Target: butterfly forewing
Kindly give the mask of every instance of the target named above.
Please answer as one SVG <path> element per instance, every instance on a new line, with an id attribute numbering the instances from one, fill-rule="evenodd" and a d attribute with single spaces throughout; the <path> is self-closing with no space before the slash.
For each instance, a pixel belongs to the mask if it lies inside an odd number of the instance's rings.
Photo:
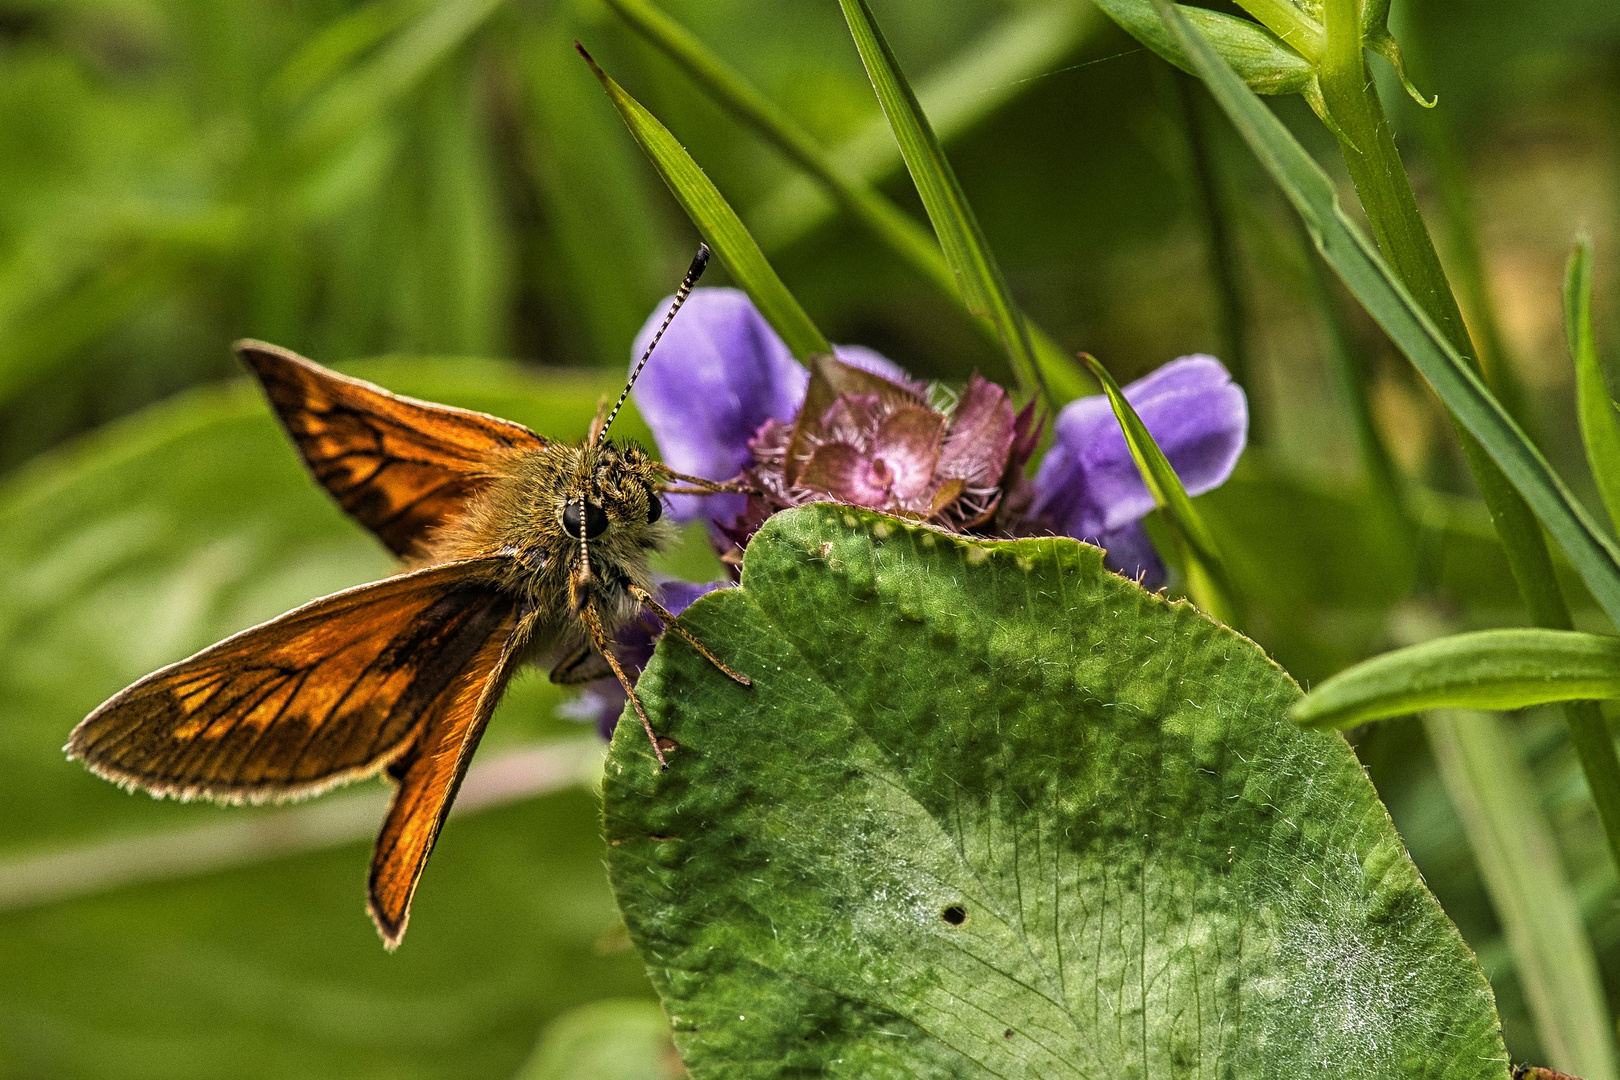
<path id="1" fill-rule="evenodd" d="M 259 378 L 274 409 L 316 479 L 332 493 L 342 507 L 401 557 L 420 554 L 427 534 L 460 512 L 469 498 L 501 474 L 501 462 L 515 454 L 543 449 L 548 442 L 523 426 L 488 415 L 398 396 L 372 384 L 337 374 L 283 349 L 252 340 L 236 343 L 237 354 Z"/>
<path id="2" fill-rule="evenodd" d="M 229 639 L 142 680 L 107 701 L 75 729 L 66 748 L 98 774 L 123 784 L 181 798 L 204 797 L 230 801 L 264 801 L 301 797 L 381 769 L 409 752 L 467 665 L 486 650 L 490 641 L 510 637 L 515 600 L 478 579 L 481 561 L 435 566 L 326 597 Z"/>
<path id="3" fill-rule="evenodd" d="M 389 766 L 389 773 L 399 784 L 374 849 L 368 885 L 368 908 L 388 948 L 396 947 L 404 934 L 413 893 L 486 725 L 516 666 L 525 635 L 509 633 L 491 636 L 437 701 L 424 726 L 423 733 L 404 757 Z"/>

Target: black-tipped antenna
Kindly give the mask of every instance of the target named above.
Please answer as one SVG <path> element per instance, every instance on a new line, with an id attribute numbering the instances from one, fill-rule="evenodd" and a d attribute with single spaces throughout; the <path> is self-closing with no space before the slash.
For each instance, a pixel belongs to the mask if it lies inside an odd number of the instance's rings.
<path id="1" fill-rule="evenodd" d="M 703 273 L 711 256 L 711 251 L 706 243 L 701 243 L 680 285 L 669 310 L 632 372 L 623 391 L 598 433 L 597 442 L 598 447 L 605 441 L 607 430 L 626 401 L 631 390 L 661 338 L 690 294 L 694 286 Z"/>

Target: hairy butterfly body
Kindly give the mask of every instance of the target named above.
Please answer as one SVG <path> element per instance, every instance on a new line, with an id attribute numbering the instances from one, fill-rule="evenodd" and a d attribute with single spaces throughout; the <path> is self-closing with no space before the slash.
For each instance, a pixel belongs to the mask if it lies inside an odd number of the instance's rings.
<path id="1" fill-rule="evenodd" d="M 625 396 L 580 445 L 550 441 L 508 420 L 397 396 L 261 342 L 236 345 L 310 470 L 343 508 L 407 563 L 401 574 L 314 601 L 148 676 L 111 698 L 74 729 L 66 752 L 106 779 L 166 796 L 250 803 L 304 797 L 362 777 L 384 773 L 398 786 L 372 855 L 367 905 L 389 949 L 405 932 L 412 895 L 488 720 L 513 673 L 524 663 L 551 659 L 553 681 L 577 684 L 612 672 L 623 684 L 662 765 L 663 752 L 611 644 L 614 632 L 646 608 L 743 686 L 750 682 L 707 652 L 654 599 L 648 557 L 673 539 L 660 498 L 667 491 L 702 493 L 735 488 L 673 473 L 637 447 L 607 440 L 605 431 Z M 674 317 L 708 255 L 701 249 L 664 324 Z"/>

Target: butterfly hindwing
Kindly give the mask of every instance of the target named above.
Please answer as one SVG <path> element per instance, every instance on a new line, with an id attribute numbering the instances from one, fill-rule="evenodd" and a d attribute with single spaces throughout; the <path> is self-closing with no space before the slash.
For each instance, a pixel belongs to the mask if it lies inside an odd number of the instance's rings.
<path id="1" fill-rule="evenodd" d="M 521 425 L 481 413 L 401 397 L 369 383 L 336 373 L 277 346 L 244 340 L 235 346 L 238 355 L 260 380 L 272 406 L 316 479 L 332 493 L 341 506 L 400 556 L 419 555 L 428 532 L 457 514 L 471 497 L 501 473 L 502 459 L 545 448 L 547 441 Z"/>
<path id="2" fill-rule="evenodd" d="M 138 682 L 108 700 L 74 729 L 66 750 L 101 776 L 126 785 L 173 797 L 259 802 L 302 797 L 378 771 L 409 753 L 447 693 L 494 639 L 509 636 L 514 622 L 512 598 L 477 579 L 477 562 L 443 564 L 334 594 L 241 633 Z"/>
<path id="3" fill-rule="evenodd" d="M 490 638 L 442 695 L 424 725 L 421 736 L 405 756 L 389 766 L 389 774 L 399 784 L 375 845 L 368 882 L 368 908 L 389 950 L 396 948 L 404 934 L 414 891 L 487 723 L 519 660 L 527 634 L 520 632 Z"/>

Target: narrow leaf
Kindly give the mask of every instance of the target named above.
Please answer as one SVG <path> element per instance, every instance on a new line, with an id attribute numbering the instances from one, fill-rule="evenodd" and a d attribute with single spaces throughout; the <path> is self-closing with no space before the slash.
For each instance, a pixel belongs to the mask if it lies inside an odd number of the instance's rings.
<path id="1" fill-rule="evenodd" d="M 910 85 L 874 19 L 866 0 L 839 0 L 864 65 L 956 280 L 967 309 L 992 321 L 1025 391 L 1038 392 L 1052 410 L 1059 407 L 1034 352 L 1024 317 L 1014 303 L 1005 280 L 953 170 Z"/>
<path id="2" fill-rule="evenodd" d="M 952 301 L 966 307 L 955 276 L 933 234 L 897 206 L 850 165 L 837 160 L 811 134 L 687 30 L 646 0 L 606 0 L 610 7 L 634 29 L 683 69 L 718 105 L 769 142 L 824 187 L 845 212 Z M 1070 355 L 1035 324 L 1027 323 L 1034 350 L 1060 403 L 1089 392 L 1093 387 Z M 997 343 L 1001 342 L 996 326 L 989 318 L 974 314 L 973 323 Z"/>
<path id="3" fill-rule="evenodd" d="M 1578 414 L 1589 465 L 1612 523 L 1620 529 L 1620 421 L 1616 415 L 1616 405 L 1609 392 L 1598 355 L 1593 325 L 1590 239 L 1582 237 L 1573 250 L 1567 264 L 1564 294 L 1567 339 L 1576 374 Z"/>
<path id="4" fill-rule="evenodd" d="M 1406 715 L 1431 708 L 1510 710 L 1543 703 L 1620 697 L 1620 638 L 1573 631 L 1527 628 L 1490 630 L 1445 637 L 1377 656 L 1324 681 L 1290 711 L 1297 723 L 1316 728 L 1343 728 L 1367 721 Z"/>
<path id="5" fill-rule="evenodd" d="M 574 45 L 596 75 L 633 136 L 734 281 L 749 297 L 799 360 L 808 361 L 811 356 L 831 353 L 832 347 L 785 286 L 731 206 L 668 129 L 601 69 L 581 44 Z"/>
<path id="6" fill-rule="evenodd" d="M 1493 907 L 1500 921 L 1546 1058 L 1557 1068 L 1590 1080 L 1615 1080 L 1615 1053 L 1598 967 L 1573 888 L 1559 860 L 1553 830 L 1539 804 L 1539 788 L 1501 716 L 1445 710 L 1426 715 L 1424 723 L 1443 783 L 1462 820 Z"/>
<path id="7" fill-rule="evenodd" d="M 1119 422 L 1128 448 L 1156 505 L 1185 546 L 1188 562 L 1189 591 L 1199 605 L 1220 621 L 1231 622 L 1235 619 L 1234 595 L 1214 537 L 1192 503 L 1184 486 L 1150 432 L 1107 369 L 1090 354 L 1081 354 L 1081 359 L 1101 385 Z"/>
<path id="8" fill-rule="evenodd" d="M 1303 218 L 1319 250 L 1353 294 L 1430 383 L 1456 418 L 1482 445 L 1564 551 L 1610 619 L 1620 623 L 1620 550 L 1606 537 L 1546 461 L 1404 287 L 1371 242 L 1342 210 L 1331 180 L 1291 134 L 1167 0 L 1153 0 L 1223 110 Z"/>

